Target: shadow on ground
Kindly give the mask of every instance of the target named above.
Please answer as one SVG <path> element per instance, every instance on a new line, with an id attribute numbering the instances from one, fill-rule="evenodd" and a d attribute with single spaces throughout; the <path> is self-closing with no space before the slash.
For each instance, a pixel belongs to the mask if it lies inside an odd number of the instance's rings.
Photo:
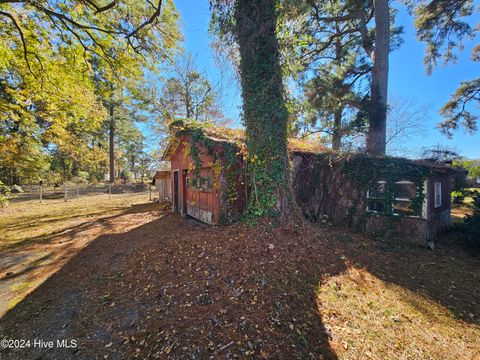
<path id="1" fill-rule="evenodd" d="M 23 242 L 18 248 L 14 247 L 9 251 L 0 253 L 0 317 L 13 306 L 49 276 L 60 268 L 81 249 L 100 234 L 122 232 L 130 228 L 138 226 L 147 221 L 143 216 L 158 212 L 158 206 L 154 204 L 144 204 L 142 205 L 134 205 L 113 216 L 107 216 L 99 219 L 94 218 L 83 220 L 68 228 L 47 236 L 31 238 Z"/>
<path id="2" fill-rule="evenodd" d="M 0 331 L 3 338 L 14 338 L 54 340 L 75 339 L 79 345 L 76 349 L 36 349 L 10 350 L 2 353 L 13 359 L 50 358 L 54 359 L 131 358 L 230 358 L 251 356 L 268 359 L 318 358 L 333 359 L 338 357 L 329 345 L 329 332 L 324 325 L 318 308 L 315 290 L 321 280 L 346 271 L 347 263 L 366 268 L 377 277 L 421 293 L 446 306 L 458 317 L 478 324 L 480 309 L 474 305 L 479 303 L 478 280 L 471 273 L 480 262 L 454 250 L 444 249 L 434 253 L 424 249 L 352 236 L 341 229 L 307 227 L 301 232 L 264 228 L 250 228 L 238 225 L 229 227 L 203 227 L 169 213 L 163 216 L 126 232 L 99 236 L 0 321 Z M 140 213 L 152 210 L 141 205 L 130 210 Z"/>

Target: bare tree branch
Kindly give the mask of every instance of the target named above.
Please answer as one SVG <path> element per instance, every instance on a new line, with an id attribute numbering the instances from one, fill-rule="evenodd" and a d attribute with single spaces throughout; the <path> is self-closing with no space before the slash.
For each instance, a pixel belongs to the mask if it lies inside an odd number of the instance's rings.
<path id="1" fill-rule="evenodd" d="M 154 22 L 156 18 L 160 15 L 162 3 L 162 0 L 159 0 L 158 3 L 157 7 L 155 8 L 155 12 L 151 15 L 149 19 L 148 19 L 135 29 L 126 36 L 128 38 L 130 38 L 136 34 L 145 27 L 150 24 Z"/>

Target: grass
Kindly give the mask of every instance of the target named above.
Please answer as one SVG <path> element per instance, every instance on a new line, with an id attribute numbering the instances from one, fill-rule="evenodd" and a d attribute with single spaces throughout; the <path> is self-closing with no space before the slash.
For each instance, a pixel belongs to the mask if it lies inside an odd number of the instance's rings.
<path id="1" fill-rule="evenodd" d="M 110 200 L 107 195 L 101 195 L 87 196 L 65 202 L 63 199 L 55 200 L 46 200 L 41 203 L 37 200 L 15 203 L 11 203 L 8 207 L 0 210 L 0 252 L 25 245 L 31 240 L 40 241 L 60 232 L 64 231 L 84 221 L 88 221 L 108 215 L 112 216 L 121 213 L 133 205 L 148 202 L 148 194 L 142 193 L 140 194 L 131 194 L 113 195 Z"/>
<path id="2" fill-rule="evenodd" d="M 28 289 L 36 287 L 40 282 L 38 281 L 29 281 L 27 282 L 22 282 L 11 286 L 10 289 L 12 292 L 17 293 L 21 293 Z"/>
<path id="3" fill-rule="evenodd" d="M 105 237 L 87 247 L 84 254 L 59 272 L 48 287 L 40 287 L 17 313 L 25 330 L 34 327 L 37 333 L 44 333 L 43 322 L 32 316 L 47 301 L 52 312 L 44 314 L 46 324 L 49 317 L 55 318 L 68 299 L 54 296 L 75 288 L 89 289 L 79 311 L 84 314 L 95 314 L 95 324 L 121 319 L 131 302 L 132 294 L 139 296 L 147 315 L 139 319 L 145 327 L 145 334 L 160 337 L 148 339 L 150 345 L 164 339 L 157 330 L 172 331 L 179 345 L 171 351 L 182 357 L 183 346 L 203 348 L 201 355 L 211 355 L 208 344 L 214 339 L 219 345 L 233 343 L 227 350 L 241 357 L 252 351 L 248 342 L 254 339 L 266 340 L 264 354 L 272 353 L 269 358 L 311 358 L 329 345 L 334 355 L 340 359 L 480 359 L 477 260 L 447 247 L 433 252 L 398 240 L 372 239 L 345 230 L 328 227 L 307 227 L 301 234 L 275 229 L 240 227 L 198 227 L 172 215 L 160 218 L 156 215 L 142 226 L 138 225 L 139 217 L 147 218 L 148 205 L 141 213 L 133 205 L 147 202 L 148 194 L 113 196 L 110 202 L 105 194 L 66 202 L 53 200 L 41 204 L 34 201 L 14 204 L 0 213 L 0 249 L 18 248 L 34 239 L 46 239 L 59 232 L 76 227 L 80 223 L 131 211 L 134 228 L 120 231 L 117 237 Z M 9 309 L 14 308 L 28 290 L 37 287 L 37 277 L 16 278 L 8 288 L 12 295 L 5 303 Z M 209 291 L 215 296 L 212 304 L 197 304 L 191 301 L 191 294 L 199 296 Z M 48 259 L 48 252 L 41 252 L 30 264 L 36 267 Z M 114 298 L 119 310 L 105 306 L 105 293 Z M 186 330 L 177 335 L 177 319 L 188 319 Z M 101 265 L 98 276 L 91 277 L 91 269 Z M 156 315 L 159 303 L 163 310 L 161 319 Z M 86 333 L 96 333 L 98 329 L 90 326 Z M 218 314 L 219 322 L 212 322 L 212 314 Z M 172 297 L 185 300 L 178 303 L 171 302 Z M 96 350 L 106 351 L 104 342 Z M 152 348 L 145 347 L 144 358 Z M 122 217 L 117 225 L 125 225 Z M 233 294 L 241 286 L 242 293 Z"/>
<path id="4" fill-rule="evenodd" d="M 9 310 L 13 309 L 16 305 L 24 299 L 26 293 L 40 285 L 42 282 L 42 280 L 34 280 L 30 281 L 20 282 L 11 286 L 10 286 L 9 290 L 14 294 L 15 294 L 15 297 L 14 297 L 8 301 L 7 309 Z"/>
<path id="5" fill-rule="evenodd" d="M 471 196 L 466 196 L 462 203 L 462 204 L 453 205 L 451 214 L 454 223 L 459 223 L 463 222 L 464 218 L 467 216 L 472 215 L 473 210 L 472 212 L 473 197 Z M 480 192 L 480 188 L 469 188 L 467 190 L 473 193 L 474 192 Z"/>
<path id="6" fill-rule="evenodd" d="M 480 349 L 477 344 L 480 337 L 480 328 L 457 319 L 449 310 L 420 293 L 411 291 L 403 287 L 382 281 L 363 269 L 350 267 L 345 273 L 329 278 L 317 287 L 317 301 L 326 328 L 330 331 L 331 337 L 330 344 L 339 359 L 446 359 L 469 359 L 480 358 Z"/>

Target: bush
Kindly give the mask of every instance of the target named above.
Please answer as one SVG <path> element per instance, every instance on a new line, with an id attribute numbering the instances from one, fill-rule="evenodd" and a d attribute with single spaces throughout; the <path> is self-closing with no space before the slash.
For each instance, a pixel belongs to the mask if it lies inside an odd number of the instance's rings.
<path id="1" fill-rule="evenodd" d="M 9 197 L 10 199 L 11 189 L 0 180 L 0 207 L 5 207 L 8 203 Z"/>
<path id="2" fill-rule="evenodd" d="M 454 205 L 458 205 L 463 204 L 464 201 L 467 194 L 466 193 L 464 190 L 455 190 L 457 191 L 452 191 L 451 196 L 452 198 L 452 202 Z"/>
<path id="3" fill-rule="evenodd" d="M 89 174 L 88 172 L 80 171 L 79 171 L 77 176 L 72 177 L 70 181 L 71 182 L 77 184 L 87 184 L 88 182 Z"/>
<path id="4" fill-rule="evenodd" d="M 13 193 L 22 193 L 24 192 L 21 186 L 17 185 L 12 185 L 10 188 L 10 192 Z"/>
<path id="5" fill-rule="evenodd" d="M 461 230 L 464 240 L 469 248 L 476 254 L 480 254 L 480 192 L 476 192 L 472 194 L 473 196 L 473 202 L 471 206 L 473 207 L 473 213 L 465 218 L 463 225 L 461 226 Z"/>
<path id="6" fill-rule="evenodd" d="M 127 170 L 122 170 L 120 178 L 126 182 L 133 182 L 134 178 L 133 173 Z"/>

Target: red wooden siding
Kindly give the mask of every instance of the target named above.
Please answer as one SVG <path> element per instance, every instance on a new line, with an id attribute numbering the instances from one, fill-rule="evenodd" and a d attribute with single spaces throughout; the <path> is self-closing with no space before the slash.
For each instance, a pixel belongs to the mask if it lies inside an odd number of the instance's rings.
<path id="1" fill-rule="evenodd" d="M 201 145 L 199 145 L 200 154 L 199 155 L 202 162 L 202 167 L 199 174 L 195 175 L 192 171 L 193 160 L 189 154 L 189 144 L 190 138 L 185 135 L 171 158 L 171 167 L 172 173 L 178 170 L 178 179 L 179 183 L 178 192 L 178 212 L 184 215 L 189 215 L 209 224 L 214 224 L 218 223 L 219 215 L 219 194 L 220 190 L 215 188 L 215 183 L 211 166 L 213 161 L 212 157 L 208 155 L 206 149 Z M 192 184 L 187 184 L 187 178 L 191 181 L 198 176 L 205 178 L 212 178 L 212 188 L 208 190 L 197 189 L 193 188 Z M 172 189 L 176 188 L 172 183 Z M 171 180 L 174 181 L 174 175 Z M 173 211 L 177 210 L 173 207 Z"/>

